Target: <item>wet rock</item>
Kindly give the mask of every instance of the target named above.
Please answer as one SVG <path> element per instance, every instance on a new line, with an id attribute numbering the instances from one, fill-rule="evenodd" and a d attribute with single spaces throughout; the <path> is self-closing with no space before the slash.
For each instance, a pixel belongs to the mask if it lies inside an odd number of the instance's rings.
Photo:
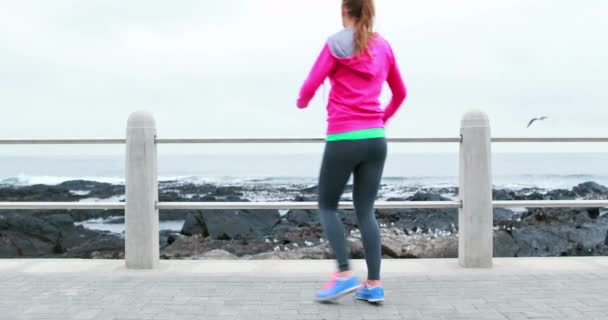
<path id="1" fill-rule="evenodd" d="M 390 238 L 386 238 L 382 240 L 382 253 L 394 258 L 398 258 L 401 257 L 403 250 L 403 243 L 402 243 L 397 239 Z"/>
<path id="2" fill-rule="evenodd" d="M 272 228 L 281 220 L 278 210 L 203 210 L 202 216 L 206 227 L 210 237 L 218 239 L 230 240 L 228 239 L 253 238 L 260 237 L 271 233 Z"/>
<path id="3" fill-rule="evenodd" d="M 124 259 L 124 240 L 111 236 L 101 236 L 96 238 L 88 240 L 74 247 L 68 249 L 62 256 L 66 258 L 77 258 L 100 259 Z"/>
<path id="4" fill-rule="evenodd" d="M 588 182 L 582 183 L 577 186 L 573 187 L 573 192 L 581 196 L 585 196 L 598 195 L 602 196 L 608 193 L 608 188 L 599 184 L 595 182 L 590 181 Z"/>
<path id="5" fill-rule="evenodd" d="M 201 211 L 194 213 L 190 213 L 186 218 L 183 226 L 181 230 L 181 234 L 190 236 L 194 235 L 198 235 L 209 236 L 209 233 L 206 226 L 203 216 Z"/>
<path id="6" fill-rule="evenodd" d="M 493 257 L 515 257 L 518 251 L 519 251 L 519 247 L 511 235 L 511 233 L 504 230 L 499 230 L 494 232 L 493 237 Z"/>
<path id="7" fill-rule="evenodd" d="M 435 230 L 452 230 L 452 225 L 457 226 L 458 224 L 458 209 L 402 209 L 398 212 L 396 221 L 394 223 L 396 226 L 409 231 L 407 232 L 415 232 L 418 228 L 427 231 L 428 229 Z"/>
<path id="8" fill-rule="evenodd" d="M 534 209 L 528 212 L 523 218 L 520 225 L 512 230 L 512 236 L 519 249 L 516 256 L 561 256 L 578 255 L 582 252 L 592 253 L 596 250 L 602 250 L 608 231 L 608 218 L 600 216 L 585 209 Z"/>
<path id="9" fill-rule="evenodd" d="M 286 214 L 285 219 L 288 221 L 299 227 L 306 226 L 315 226 L 320 224 L 319 216 L 317 210 L 291 210 Z"/>
<path id="10" fill-rule="evenodd" d="M 514 216 L 514 212 L 510 210 L 501 208 L 496 208 L 494 209 L 493 210 L 493 218 L 494 224 L 496 224 L 505 221 L 511 221 Z"/>

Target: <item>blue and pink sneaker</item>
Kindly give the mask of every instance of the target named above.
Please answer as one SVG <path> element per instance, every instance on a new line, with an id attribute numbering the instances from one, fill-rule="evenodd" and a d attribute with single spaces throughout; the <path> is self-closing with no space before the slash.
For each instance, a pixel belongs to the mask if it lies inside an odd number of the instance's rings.
<path id="1" fill-rule="evenodd" d="M 315 296 L 317 301 L 322 302 L 333 301 L 343 296 L 355 291 L 361 287 L 360 283 L 354 275 L 347 278 L 339 278 L 338 273 L 334 273 L 331 280 L 325 285 L 321 291 L 317 292 Z"/>
<path id="2" fill-rule="evenodd" d="M 371 286 L 370 287 L 366 280 L 361 286 L 359 290 L 355 294 L 355 298 L 361 300 L 367 301 L 371 303 L 379 303 L 384 301 L 384 292 L 383 287 L 379 284 L 375 286 Z"/>

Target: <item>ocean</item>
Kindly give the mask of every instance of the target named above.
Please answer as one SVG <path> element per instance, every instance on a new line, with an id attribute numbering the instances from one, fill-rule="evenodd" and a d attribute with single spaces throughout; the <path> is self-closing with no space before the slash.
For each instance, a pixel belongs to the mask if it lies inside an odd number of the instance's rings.
<path id="1" fill-rule="evenodd" d="M 321 160 L 321 154 L 241 155 L 159 155 L 159 181 L 175 180 L 198 183 L 212 183 L 220 185 L 261 183 L 270 184 L 315 184 Z M 608 153 L 494 153 L 493 158 L 493 183 L 496 188 L 507 188 L 516 189 L 532 187 L 544 189 L 570 188 L 582 182 L 593 181 L 608 186 Z M 51 185 L 70 180 L 82 179 L 120 184 L 124 183 L 125 159 L 123 155 L 106 155 L 48 156 L 0 156 L 0 184 L 19 185 L 44 184 Z M 458 185 L 458 153 L 425 153 L 423 154 L 389 154 L 384 173 L 383 183 L 425 188 L 430 187 L 450 187 Z"/>

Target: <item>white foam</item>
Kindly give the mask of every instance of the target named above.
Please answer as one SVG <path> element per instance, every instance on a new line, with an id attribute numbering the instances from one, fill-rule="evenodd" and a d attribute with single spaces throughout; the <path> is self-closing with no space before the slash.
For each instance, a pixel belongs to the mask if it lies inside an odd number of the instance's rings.
<path id="1" fill-rule="evenodd" d="M 89 176 L 82 176 L 78 177 L 72 176 L 33 176 L 22 174 L 16 176 L 4 177 L 0 178 L 0 184 L 3 184 L 17 186 L 24 186 L 40 184 L 49 185 L 57 185 L 67 181 L 82 180 L 108 183 L 115 184 L 124 184 L 124 178 L 118 177 Z"/>
<path id="2" fill-rule="evenodd" d="M 92 192 L 89 190 L 70 190 L 69 192 L 74 195 L 82 196 L 90 194 Z"/>
<path id="3" fill-rule="evenodd" d="M 102 199 L 98 198 L 84 198 L 79 200 L 79 202 L 121 202 L 125 200 L 125 195 L 117 195 L 111 197 Z"/>
<path id="4" fill-rule="evenodd" d="M 87 220 L 86 221 L 76 222 L 75 224 L 91 230 L 106 231 L 116 235 L 124 236 L 125 228 L 124 223 L 107 223 L 110 221 L 117 218 L 122 218 L 120 217 L 110 217 L 107 219 L 99 218 Z M 185 220 L 168 220 L 164 221 L 159 221 L 159 230 L 168 230 L 177 232 L 181 231 L 184 224 Z"/>

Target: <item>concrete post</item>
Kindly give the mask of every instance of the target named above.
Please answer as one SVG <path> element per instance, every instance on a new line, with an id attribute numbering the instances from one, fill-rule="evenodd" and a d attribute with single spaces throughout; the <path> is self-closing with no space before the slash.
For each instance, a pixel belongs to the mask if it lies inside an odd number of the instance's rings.
<path id="1" fill-rule="evenodd" d="M 125 215 L 125 257 L 127 269 L 153 269 L 159 265 L 159 217 L 156 205 L 158 198 L 157 167 L 157 150 L 155 142 L 156 132 L 156 124 L 152 114 L 144 111 L 139 111 L 129 115 L 126 138 L 126 192 Z"/>
<path id="2" fill-rule="evenodd" d="M 465 114 L 461 122 L 461 132 L 462 140 L 460 148 L 460 168 L 459 197 L 464 206 L 459 210 L 459 234 L 458 255 L 460 266 L 470 268 L 488 268 L 492 267 L 493 249 L 493 221 L 491 167 L 491 137 L 489 121 L 487 115 L 480 111 L 472 111 Z"/>

